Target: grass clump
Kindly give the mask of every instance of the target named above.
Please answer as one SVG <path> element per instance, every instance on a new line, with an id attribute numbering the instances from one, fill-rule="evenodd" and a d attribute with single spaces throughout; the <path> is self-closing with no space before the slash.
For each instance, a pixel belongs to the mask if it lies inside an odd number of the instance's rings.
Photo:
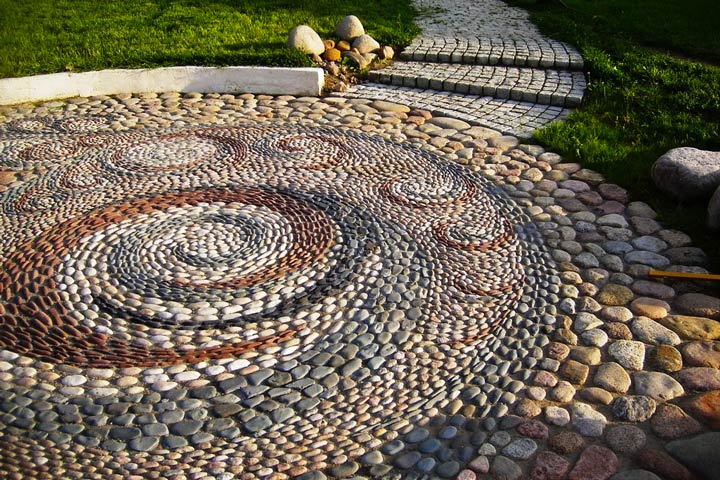
<path id="1" fill-rule="evenodd" d="M 717 260 L 720 255 L 716 240 L 703 228 L 706 213 L 705 204 L 679 205 L 659 192 L 653 184 L 649 173 L 652 163 L 669 149 L 684 146 L 720 151 L 720 59 L 720 38 L 717 34 L 720 15 L 716 0 L 687 0 L 681 4 L 671 0 L 553 0 L 541 2 L 534 0 L 507 0 L 512 4 L 530 9 L 532 19 L 546 35 L 575 45 L 584 57 L 589 84 L 582 107 L 571 114 L 567 120 L 536 132 L 536 139 L 567 158 L 603 173 L 611 180 L 629 189 L 634 198 L 651 204 L 669 225 L 685 230 Z"/>
<path id="2" fill-rule="evenodd" d="M 100 2 L 92 0 L 0 0 L 0 77 L 12 77 L 64 71 L 79 71 L 109 68 L 129 68 L 180 65 L 223 65 L 310 66 L 307 56 L 285 48 L 287 33 L 296 25 L 308 24 L 322 36 L 331 36 L 338 21 L 347 14 L 354 14 L 360 18 L 368 32 L 383 44 L 406 45 L 418 31 L 412 21 L 415 15 L 409 0 L 379 0 L 371 2 L 358 2 L 346 0 L 104 0 Z"/>

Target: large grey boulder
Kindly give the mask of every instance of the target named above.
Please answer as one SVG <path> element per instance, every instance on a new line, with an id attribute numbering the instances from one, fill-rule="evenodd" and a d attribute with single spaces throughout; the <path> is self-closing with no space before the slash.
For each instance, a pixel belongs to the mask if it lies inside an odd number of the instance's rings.
<path id="1" fill-rule="evenodd" d="M 690 201 L 710 197 L 720 184 L 720 152 L 705 151 L 690 147 L 683 147 L 670 150 L 659 158 L 652 167 L 651 174 L 653 180 L 659 189 L 677 199 L 683 201 Z"/>
<path id="2" fill-rule="evenodd" d="M 321 55 L 325 50 L 325 46 L 319 35 L 310 27 L 306 25 L 300 25 L 291 30 L 288 36 L 287 47 L 296 49 L 308 54 L 312 54 Z"/>
<path id="3" fill-rule="evenodd" d="M 350 41 L 355 38 L 364 34 L 365 32 L 364 28 L 358 17 L 352 15 L 348 15 L 341 20 L 336 26 L 335 33 L 341 40 Z"/>
<path id="4" fill-rule="evenodd" d="M 716 230 L 720 230 L 720 185 L 715 191 L 709 202 L 708 207 L 708 219 L 707 223 L 709 228 Z"/>

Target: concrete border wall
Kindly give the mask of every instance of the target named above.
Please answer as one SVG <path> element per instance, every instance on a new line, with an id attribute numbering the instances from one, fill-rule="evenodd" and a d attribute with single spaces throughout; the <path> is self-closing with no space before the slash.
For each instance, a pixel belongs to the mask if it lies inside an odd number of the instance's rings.
<path id="1" fill-rule="evenodd" d="M 324 80 L 323 70 L 318 68 L 248 67 L 207 67 L 182 66 L 150 69 L 121 69 L 94 71 L 78 73 L 67 72 L 26 77 L 0 79 L 0 105 L 7 105 L 83 96 L 109 95 L 121 93 L 155 93 L 171 91 L 209 93 L 247 93 L 277 95 L 316 96 L 320 95 Z"/>

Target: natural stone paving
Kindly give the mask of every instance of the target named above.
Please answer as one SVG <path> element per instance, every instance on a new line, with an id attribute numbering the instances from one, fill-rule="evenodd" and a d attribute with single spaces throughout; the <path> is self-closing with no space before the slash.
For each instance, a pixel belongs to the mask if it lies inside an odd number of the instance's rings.
<path id="1" fill-rule="evenodd" d="M 401 102 L 412 96 L 414 106 L 421 99 L 423 108 L 435 112 L 443 112 L 461 118 L 470 114 L 474 123 L 529 138 L 536 129 L 563 118 L 568 112 L 555 112 L 535 107 L 540 104 L 572 108 L 581 104 L 586 84 L 582 69 L 583 64 L 581 55 L 569 45 L 543 37 L 529 21 L 526 11 L 508 6 L 500 0 L 455 0 L 447 3 L 434 0 L 417 0 L 415 4 L 421 13 L 418 23 L 423 31 L 400 56 L 401 60 L 383 69 L 370 72 L 369 79 L 377 84 L 353 86 L 345 96 L 365 98 L 382 98 L 398 94 L 392 87 L 403 86 L 414 90 L 403 91 L 397 100 Z M 468 96 L 452 98 L 460 100 L 458 108 L 448 108 L 446 91 Z"/>
<path id="2" fill-rule="evenodd" d="M 63 445 L 81 448 L 89 456 L 129 451 L 166 455 L 229 449 L 235 470 L 260 478 L 276 472 L 290 476 L 339 464 L 392 440 L 423 418 L 437 417 L 438 406 L 459 395 L 490 417 L 503 415 L 542 354 L 549 330 L 547 298 L 560 282 L 535 227 L 516 204 L 485 179 L 432 152 L 398 142 L 401 130 L 385 140 L 404 116 L 371 115 L 363 102 L 262 97 L 180 98 L 132 98 L 69 103 L 59 116 L 19 116 L 4 124 L 1 162 L 15 180 L 3 187 L 2 314 L 3 379 L 6 470 L 26 472 L 21 454 L 43 447 L 53 452 L 52 474 L 70 475 L 75 466 Z M 455 439 L 457 426 L 447 426 L 437 441 Z M 436 463 L 439 472 L 458 470 L 446 461 Z M 497 379 L 491 383 L 477 382 L 475 371 Z M 431 472 L 435 459 L 420 463 Z M 340 130 L 342 124 L 363 128 Z M 120 466 L 109 473 L 124 475 Z"/>
<path id="3" fill-rule="evenodd" d="M 371 72 L 369 78 L 373 81 L 406 87 L 454 92 L 534 103 L 568 107 L 580 105 L 585 85 L 584 75 L 580 72 L 571 72 L 552 70 L 510 67 L 501 67 L 480 65 L 449 65 L 415 62 L 396 62 L 392 66 L 376 72 Z"/>
<path id="4" fill-rule="evenodd" d="M 425 37 L 421 36 L 413 40 L 411 44 L 402 51 L 401 58 L 405 60 L 419 62 L 463 63 L 468 64 L 518 66 L 569 69 L 578 70 L 583 68 L 583 60 L 577 51 L 562 42 L 541 38 L 536 39 L 486 38 L 482 37 L 444 38 Z"/>
<path id="5" fill-rule="evenodd" d="M 506 134 L 529 139 L 535 130 L 551 122 L 564 119 L 571 112 L 568 108 L 510 100 L 502 100 L 487 96 L 479 96 L 447 92 L 440 92 L 428 89 L 424 90 L 405 87 L 389 86 L 370 83 L 357 86 L 344 95 L 351 98 L 366 98 L 396 102 L 421 108 L 436 114 L 455 117 L 473 124 L 482 125 Z"/>
<path id="6" fill-rule="evenodd" d="M 558 156 L 495 131 L 384 99 L 168 94 L 75 99 L 0 109 L 0 398 L 0 471 L 6 478 L 463 478 L 713 478 L 719 421 L 720 323 L 714 319 L 717 299 L 692 284 L 663 284 L 646 276 L 653 265 L 675 270 L 704 271 L 687 235 L 663 228 L 648 205 L 629 201 L 626 191 Z"/>
<path id="7" fill-rule="evenodd" d="M 413 0 L 414 5 L 419 9 L 420 15 L 417 21 L 423 32 L 423 36 L 432 37 L 457 38 L 471 38 L 475 37 L 502 38 L 517 40 L 543 40 L 544 38 L 534 25 L 530 22 L 528 12 L 520 8 L 511 7 L 501 0 L 444 0 L 440 2 L 436 0 Z"/>

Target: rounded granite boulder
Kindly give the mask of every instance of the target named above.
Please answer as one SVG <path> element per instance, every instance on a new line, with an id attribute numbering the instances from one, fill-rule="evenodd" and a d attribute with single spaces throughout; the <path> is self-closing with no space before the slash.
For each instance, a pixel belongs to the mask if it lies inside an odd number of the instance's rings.
<path id="1" fill-rule="evenodd" d="M 310 27 L 306 25 L 299 25 L 291 30 L 288 36 L 287 47 L 299 50 L 305 53 L 320 55 L 324 53 L 325 49 L 325 45 L 319 35 Z"/>
<path id="2" fill-rule="evenodd" d="M 348 15 L 341 20 L 337 25 L 335 29 L 335 33 L 341 40 L 350 41 L 366 33 L 365 32 L 364 28 L 358 17 L 352 15 Z"/>
<path id="3" fill-rule="evenodd" d="M 689 201 L 710 197 L 720 184 L 720 152 L 705 151 L 690 147 L 683 147 L 670 150 L 659 158 L 652 167 L 651 174 L 653 180 L 659 189 L 677 199 L 683 201 Z"/>

